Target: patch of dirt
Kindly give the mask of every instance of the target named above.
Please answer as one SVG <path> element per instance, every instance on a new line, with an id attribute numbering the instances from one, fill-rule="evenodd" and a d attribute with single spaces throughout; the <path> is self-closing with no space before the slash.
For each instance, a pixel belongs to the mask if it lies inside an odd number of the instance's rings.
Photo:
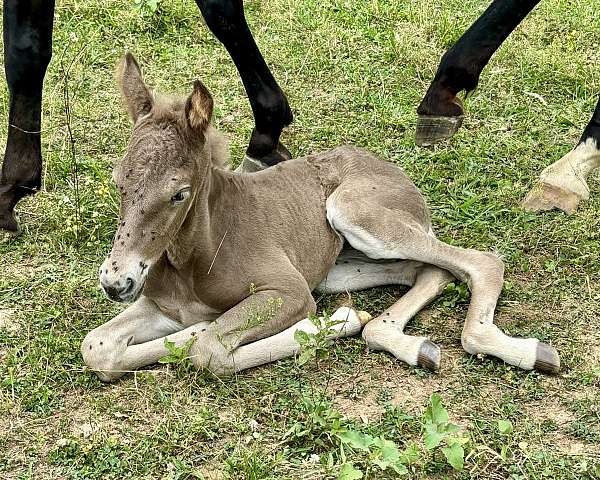
<path id="1" fill-rule="evenodd" d="M 528 416 L 540 423 L 550 420 L 554 422 L 560 428 L 565 427 L 575 419 L 572 413 L 565 407 L 560 404 L 556 399 L 550 402 L 547 401 L 530 403 L 523 407 Z"/>
<path id="2" fill-rule="evenodd" d="M 223 480 L 225 477 L 223 473 L 221 471 L 209 468 L 200 468 L 200 472 L 205 480 Z"/>
<path id="3" fill-rule="evenodd" d="M 600 448 L 598 445 L 589 443 L 584 443 L 570 436 L 558 432 L 555 432 L 548 434 L 544 437 L 546 440 L 545 444 L 555 448 L 563 454 L 572 455 L 593 455 L 595 456 L 600 455 Z"/>
<path id="4" fill-rule="evenodd" d="M 335 405 L 343 415 L 351 419 L 360 420 L 366 424 L 378 421 L 386 410 L 378 404 L 374 392 L 370 392 L 365 397 L 354 400 L 341 396 L 337 396 L 334 401 Z"/>
<path id="5" fill-rule="evenodd" d="M 546 421 L 551 421 L 555 423 L 557 427 L 556 431 L 546 433 L 543 437 L 543 445 L 552 447 L 564 454 L 571 455 L 600 455 L 600 446 L 593 444 L 583 442 L 565 433 L 570 424 L 576 420 L 576 415 L 570 411 L 556 399 L 549 401 L 531 403 L 523 407 L 528 416 L 538 423 Z M 569 392 L 570 398 L 585 398 L 585 392 Z"/>
<path id="6" fill-rule="evenodd" d="M 0 328 L 4 328 L 9 332 L 13 333 L 19 330 L 19 324 L 16 319 L 15 312 L 13 309 L 0 309 Z"/>

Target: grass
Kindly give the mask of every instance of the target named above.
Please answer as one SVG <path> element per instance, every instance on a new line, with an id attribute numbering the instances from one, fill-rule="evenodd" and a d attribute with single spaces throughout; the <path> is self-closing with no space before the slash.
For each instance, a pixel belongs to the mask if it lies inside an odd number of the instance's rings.
<path id="1" fill-rule="evenodd" d="M 571 149 L 592 113 L 600 87 L 598 19 L 593 3 L 546 0 L 506 42 L 483 73 L 480 88 L 468 98 L 465 125 L 452 142 L 428 150 L 414 147 L 415 109 L 435 71 L 439 58 L 489 3 L 472 0 L 421 1 L 273 0 L 244 2 L 249 22 L 272 70 L 289 97 L 296 119 L 282 139 L 296 155 L 327 149 L 345 142 L 363 146 L 404 167 L 428 198 L 439 237 L 454 244 L 499 252 L 507 262 L 506 282 L 497 313 L 497 324 L 513 335 L 533 335 L 558 347 L 564 367 L 557 378 L 524 372 L 497 361 L 470 357 L 460 349 L 460 331 L 467 305 L 463 289 L 454 287 L 411 322 L 410 332 L 428 335 L 443 348 L 443 367 L 437 375 L 410 368 L 381 353 L 367 353 L 360 338 L 336 342 L 328 358 L 301 366 L 287 359 L 222 382 L 179 365 L 165 365 L 106 386 L 83 368 L 78 345 L 87 331 L 113 317 L 122 307 L 109 302 L 99 291 L 96 270 L 112 241 L 118 200 L 111 179 L 111 164 L 124 152 L 130 129 L 114 83 L 114 65 L 127 47 L 136 52 L 149 82 L 165 92 L 186 92 L 200 76 L 215 96 L 217 126 L 230 135 L 233 160 L 241 159 L 253 122 L 241 83 L 225 50 L 209 33 L 192 1 L 161 1 L 158 15 L 142 16 L 131 1 L 65 0 L 58 5 L 55 23 L 54 55 L 45 83 L 43 134 L 45 181 L 43 191 L 18 205 L 24 234 L 0 245 L 0 310 L 9 323 L 0 329 L 0 478 L 322 479 L 337 478 L 342 460 L 338 444 L 327 443 L 336 414 L 355 429 L 405 445 L 421 436 L 423 413 L 433 392 L 439 392 L 453 422 L 461 425 L 470 440 L 463 472 L 454 471 L 438 454 L 422 455 L 410 478 L 543 479 L 600 478 L 600 189 L 597 175 L 590 180 L 592 196 L 572 217 L 557 212 L 530 216 L 519 209 L 519 203 L 541 169 Z M 374 314 L 389 306 L 403 290 L 394 287 L 352 294 L 355 305 Z M 346 447 L 345 458 L 364 469 L 365 478 L 394 478 L 394 473 L 369 470 L 366 456 Z M 76 158 L 71 157 L 63 96 L 68 84 Z M 0 92 L 1 118 L 7 118 L 7 94 L 4 83 Z M 498 432 L 497 421 L 509 420 L 514 428 L 508 435 Z M 308 405 L 318 405 L 326 421 L 318 423 Z M 326 310 L 336 298 L 319 298 L 319 307 Z M 296 425 L 304 426 L 305 435 L 287 433 Z M 6 122 L 0 122 L 0 138 L 6 138 Z"/>

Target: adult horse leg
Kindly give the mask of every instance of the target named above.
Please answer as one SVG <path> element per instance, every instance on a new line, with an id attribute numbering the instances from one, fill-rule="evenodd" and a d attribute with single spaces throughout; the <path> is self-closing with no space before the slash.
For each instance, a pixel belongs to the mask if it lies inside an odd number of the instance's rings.
<path id="1" fill-rule="evenodd" d="M 508 36 L 536 5 L 541 0 L 495 0 L 462 36 L 454 46 L 443 55 L 434 78 L 417 110 L 418 116 L 416 132 L 416 145 L 428 146 L 453 136 L 461 125 L 464 113 L 463 105 L 456 95 L 463 90 L 468 93 L 477 87 L 481 72 L 493 54 Z"/>
<path id="2" fill-rule="evenodd" d="M 258 48 L 245 19 L 242 0 L 195 0 L 210 30 L 226 48 L 237 68 L 247 93 L 255 119 L 255 127 L 252 133 L 244 163 L 244 169 L 261 169 L 291 158 L 290 152 L 279 142 L 281 131 L 292 122 L 293 116 L 285 95 L 275 80 Z"/>
<path id="3" fill-rule="evenodd" d="M 568 213 L 573 213 L 581 200 L 587 200 L 589 196 L 589 190 L 586 179 L 590 172 L 596 168 L 600 167 L 600 98 L 592 117 L 575 148 L 565 155 L 559 160 L 542 171 L 538 182 L 527 195 L 523 202 L 523 209 L 530 211 L 544 211 L 556 208 Z"/>
<path id="4" fill-rule="evenodd" d="M 14 206 L 25 195 L 34 193 L 40 188 L 42 166 L 40 136 L 42 85 L 47 66 L 51 58 L 54 9 L 54 0 L 5 0 L 3 10 L 5 71 L 10 95 L 9 122 L 7 144 L 0 179 L 0 228 L 12 232 L 18 231 L 18 225 L 14 216 Z"/>

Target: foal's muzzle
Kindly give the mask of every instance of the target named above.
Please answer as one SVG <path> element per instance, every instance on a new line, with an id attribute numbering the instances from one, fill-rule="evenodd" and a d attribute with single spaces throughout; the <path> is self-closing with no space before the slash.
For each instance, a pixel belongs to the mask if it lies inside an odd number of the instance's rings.
<path id="1" fill-rule="evenodd" d="M 121 302 L 122 301 L 126 301 L 133 297 L 137 289 L 136 287 L 136 283 L 131 277 L 127 277 L 124 281 L 120 281 L 114 284 L 107 284 L 101 281 L 102 288 L 103 288 L 107 296 L 112 300 Z"/>

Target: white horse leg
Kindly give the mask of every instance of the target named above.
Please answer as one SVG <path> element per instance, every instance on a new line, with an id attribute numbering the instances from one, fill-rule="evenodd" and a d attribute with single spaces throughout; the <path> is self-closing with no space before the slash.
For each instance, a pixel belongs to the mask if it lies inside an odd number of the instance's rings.
<path id="1" fill-rule="evenodd" d="M 585 142 L 581 143 L 559 160 L 542 171 L 538 182 L 527 195 L 522 204 L 524 209 L 528 211 L 544 211 L 557 208 L 568 213 L 573 213 L 581 200 L 587 200 L 589 196 L 589 189 L 586 180 L 590 172 L 600 166 L 600 148 L 595 139 L 590 137 Z"/>

